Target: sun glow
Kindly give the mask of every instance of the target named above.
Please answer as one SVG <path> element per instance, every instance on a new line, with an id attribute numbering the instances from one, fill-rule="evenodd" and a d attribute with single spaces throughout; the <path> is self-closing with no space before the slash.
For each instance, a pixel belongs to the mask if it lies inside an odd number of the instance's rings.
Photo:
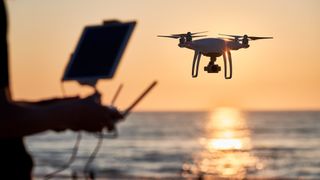
<path id="1" fill-rule="evenodd" d="M 251 151 L 250 133 L 245 120 L 241 112 L 235 109 L 225 108 L 220 108 L 208 115 L 208 120 L 205 126 L 206 135 L 199 140 L 204 150 L 195 155 L 194 164 L 192 165 L 185 165 L 184 168 L 190 168 L 191 174 L 199 176 L 207 175 L 225 178 L 242 178 L 246 177 L 247 171 L 249 169 L 253 169 L 261 165 L 255 157 L 251 155 L 250 149 Z"/>
<path id="2" fill-rule="evenodd" d="M 208 122 L 206 129 L 207 133 L 211 137 L 206 141 L 207 147 L 210 151 L 217 150 L 233 150 L 250 149 L 250 145 L 248 137 L 249 136 L 249 132 L 244 121 L 242 116 L 240 112 L 235 109 L 227 108 L 220 108 L 212 113 Z"/>
<path id="3" fill-rule="evenodd" d="M 213 148 L 214 149 L 220 150 L 237 149 L 241 149 L 242 147 L 242 143 L 240 139 L 217 139 L 210 141 L 208 145 L 208 146 Z"/>

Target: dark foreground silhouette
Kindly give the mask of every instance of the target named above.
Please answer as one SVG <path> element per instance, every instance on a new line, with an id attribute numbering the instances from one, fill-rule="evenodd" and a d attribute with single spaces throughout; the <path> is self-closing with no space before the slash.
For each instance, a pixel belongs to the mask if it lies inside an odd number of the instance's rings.
<path id="1" fill-rule="evenodd" d="M 0 0 L 0 145 L 1 163 L 0 167 L 1 175 L 1 179 L 31 179 L 31 173 L 33 164 L 31 158 L 25 149 L 23 142 L 23 137 L 29 135 L 48 130 L 62 131 L 68 129 L 77 131 L 82 130 L 93 132 L 99 132 L 105 127 L 109 130 L 114 129 L 116 120 L 123 118 L 119 112 L 96 103 L 97 95 L 93 95 L 83 99 L 76 97 L 65 98 L 61 99 L 57 98 L 36 102 L 13 102 L 10 95 L 10 89 L 8 67 L 7 27 L 7 18 L 4 0 Z"/>

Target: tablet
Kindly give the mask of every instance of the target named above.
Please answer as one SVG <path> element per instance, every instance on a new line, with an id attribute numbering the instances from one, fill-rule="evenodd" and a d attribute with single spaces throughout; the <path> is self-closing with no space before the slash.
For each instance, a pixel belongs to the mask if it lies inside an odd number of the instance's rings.
<path id="1" fill-rule="evenodd" d="M 67 66 L 63 76 L 62 81 L 75 80 L 80 82 L 87 81 L 96 81 L 99 79 L 108 79 L 113 77 L 115 73 L 119 63 L 122 55 L 124 51 L 135 26 L 136 22 L 135 21 L 123 23 L 111 21 L 113 23 L 105 23 L 102 25 L 93 26 L 89 26 L 85 27 L 78 43 L 75 50 L 74 54 L 72 55 L 68 65 Z"/>

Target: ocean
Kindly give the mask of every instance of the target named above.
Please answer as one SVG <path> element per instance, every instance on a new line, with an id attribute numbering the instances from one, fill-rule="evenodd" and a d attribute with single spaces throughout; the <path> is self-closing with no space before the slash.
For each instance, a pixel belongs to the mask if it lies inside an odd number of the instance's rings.
<path id="1" fill-rule="evenodd" d="M 287 178 L 320 179 L 320 112 L 285 111 L 251 112 L 225 108 L 220 108 L 210 112 L 141 112 L 131 114 L 125 121 L 120 123 L 118 127 L 119 136 L 113 139 L 105 138 L 100 150 L 90 167 L 95 176 L 102 179 L 106 178 L 113 179 L 127 179 L 156 178 L 161 179 L 200 178 L 204 177 L 219 178 L 274 178 L 278 179 Z M 65 164 L 71 155 L 77 134 L 71 131 L 59 133 L 49 131 L 28 137 L 25 140 L 29 151 L 32 155 L 35 163 L 34 174 L 35 179 L 41 179 L 45 175 L 57 169 Z M 70 167 L 58 174 L 57 179 L 65 178 L 70 179 L 71 173 L 75 174 L 81 179 L 84 166 L 98 141 L 97 136 L 82 132 L 82 139 L 76 159 Z"/>

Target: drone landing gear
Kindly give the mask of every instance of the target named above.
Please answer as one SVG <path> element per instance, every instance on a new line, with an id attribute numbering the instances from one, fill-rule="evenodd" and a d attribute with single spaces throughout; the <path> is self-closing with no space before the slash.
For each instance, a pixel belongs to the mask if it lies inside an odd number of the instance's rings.
<path id="1" fill-rule="evenodd" d="M 225 74 L 225 79 L 231 79 L 232 77 L 232 59 L 230 50 L 227 50 L 228 61 L 229 65 L 229 77 L 227 74 L 227 63 L 226 52 L 223 53 L 224 66 Z"/>
<path id="2" fill-rule="evenodd" d="M 232 77 L 232 63 L 231 52 L 228 50 L 222 54 L 223 56 L 224 63 L 225 79 L 231 79 Z M 210 61 L 207 66 L 204 67 L 204 71 L 206 71 L 209 73 L 218 73 L 221 71 L 221 67 L 217 64 L 215 64 L 217 57 L 213 55 L 211 56 L 210 57 Z M 197 51 L 195 51 L 192 67 L 192 77 L 194 78 L 198 76 L 198 72 L 201 56 L 201 52 Z M 229 64 L 229 74 L 227 69 L 227 67 Z M 222 55 L 220 54 L 221 55 L 216 55 L 218 56 Z M 227 56 L 226 54 L 227 52 Z M 227 61 L 228 59 L 228 63 Z"/>
<path id="3" fill-rule="evenodd" d="M 196 51 L 195 52 L 193 61 L 192 70 L 192 77 L 194 78 L 198 76 L 198 70 L 200 62 L 201 54 L 200 52 Z"/>

